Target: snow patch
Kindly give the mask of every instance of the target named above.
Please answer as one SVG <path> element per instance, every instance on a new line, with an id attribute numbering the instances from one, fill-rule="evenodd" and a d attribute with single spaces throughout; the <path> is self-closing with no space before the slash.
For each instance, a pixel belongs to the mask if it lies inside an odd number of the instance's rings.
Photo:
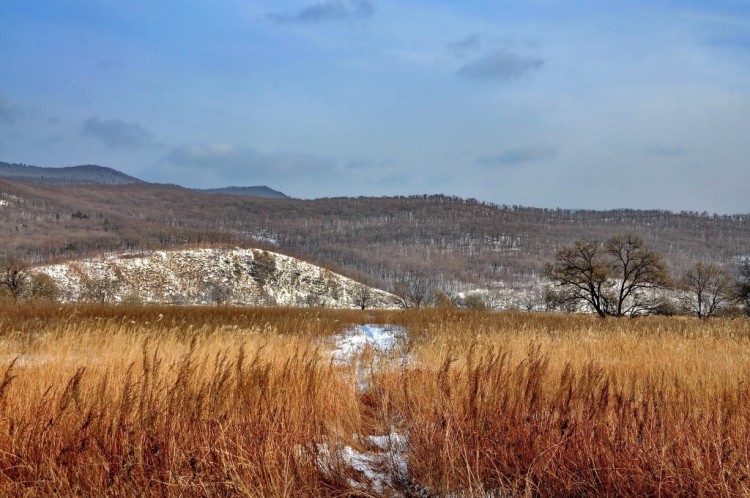
<path id="1" fill-rule="evenodd" d="M 349 485 L 358 490 L 382 494 L 387 490 L 391 490 L 408 481 L 408 469 L 406 457 L 406 451 L 408 444 L 408 438 L 396 432 L 387 435 L 358 438 L 362 441 L 363 446 L 373 448 L 366 451 L 361 451 L 347 445 L 336 447 L 332 450 L 327 444 L 317 444 L 317 462 L 319 469 L 330 475 L 343 466 L 352 469 L 355 477 L 349 478 Z"/>
<path id="2" fill-rule="evenodd" d="M 404 356 L 406 351 L 407 335 L 403 326 L 366 324 L 357 326 L 345 333 L 334 337 L 335 348 L 332 354 L 334 359 L 340 363 L 345 363 L 360 355 L 368 348 L 379 354 L 386 355 L 399 354 Z"/>
<path id="3" fill-rule="evenodd" d="M 356 326 L 344 334 L 338 335 L 333 338 L 335 347 L 332 352 L 333 361 L 339 365 L 348 365 L 353 363 L 355 380 L 358 392 L 366 392 L 369 388 L 369 380 L 374 371 L 385 365 L 390 366 L 397 364 L 403 368 L 407 360 L 408 337 L 404 328 L 393 325 L 384 325 L 366 324 Z M 366 356 L 365 352 L 374 353 Z"/>

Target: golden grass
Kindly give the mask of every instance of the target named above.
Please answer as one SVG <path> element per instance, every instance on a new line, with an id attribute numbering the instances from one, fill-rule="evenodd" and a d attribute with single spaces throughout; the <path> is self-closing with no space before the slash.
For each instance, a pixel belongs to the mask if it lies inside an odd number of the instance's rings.
<path id="1" fill-rule="evenodd" d="M 750 324 L 747 320 L 706 322 L 658 318 L 613 320 L 592 319 L 588 317 L 502 314 L 429 313 L 405 318 L 412 330 L 422 331 L 423 342 L 414 348 L 421 366 L 383 381 L 402 388 L 403 395 L 391 410 L 404 415 L 410 435 L 411 469 L 414 478 L 441 493 L 465 489 L 469 495 L 505 490 L 518 494 L 547 496 L 744 495 L 750 491 Z"/>
<path id="2" fill-rule="evenodd" d="M 0 496 L 368 496 L 352 484 L 356 472 L 342 464 L 318 466 L 322 444 L 363 445 L 356 435 L 382 434 L 394 429 L 408 436 L 409 479 L 393 484 L 404 496 L 418 488 L 435 496 L 489 496 L 493 494 L 537 496 L 667 495 L 730 496 L 750 494 L 750 320 L 612 319 L 565 315 L 476 313 L 447 310 L 376 312 L 278 309 L 15 305 L 0 308 Z M 331 363 L 326 339 L 355 323 L 388 323 L 404 325 L 411 337 L 406 365 L 390 362 L 370 373 L 369 388 L 362 393 L 354 387 L 354 366 Z"/>

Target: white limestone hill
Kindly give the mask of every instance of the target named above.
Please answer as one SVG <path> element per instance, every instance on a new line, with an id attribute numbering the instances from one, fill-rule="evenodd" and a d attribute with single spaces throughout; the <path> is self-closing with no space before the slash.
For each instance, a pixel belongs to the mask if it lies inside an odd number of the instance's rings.
<path id="1" fill-rule="evenodd" d="M 255 249 L 207 249 L 156 251 L 144 256 L 128 254 L 36 267 L 33 272 L 47 274 L 59 287 L 61 301 L 125 302 L 192 304 L 272 305 L 287 306 L 320 306 L 340 308 L 359 308 L 364 295 L 367 308 L 395 308 L 395 296 L 381 290 L 364 286 L 356 281 L 320 267 L 286 255 Z"/>

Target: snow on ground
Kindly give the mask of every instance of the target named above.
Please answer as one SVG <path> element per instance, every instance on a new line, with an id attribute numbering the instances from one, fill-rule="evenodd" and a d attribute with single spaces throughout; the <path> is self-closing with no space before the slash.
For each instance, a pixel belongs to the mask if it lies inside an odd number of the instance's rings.
<path id="1" fill-rule="evenodd" d="M 357 296 L 363 286 L 354 280 L 320 267 L 283 254 L 255 249 L 233 249 L 201 248 L 184 250 L 156 251 L 141 256 L 121 254 L 103 258 L 95 258 L 54 265 L 38 266 L 33 271 L 49 275 L 60 288 L 62 301 L 140 301 L 148 303 L 257 305 L 266 305 L 350 308 L 358 308 Z M 395 308 L 395 296 L 378 289 L 370 288 L 368 308 Z"/>
<path id="2" fill-rule="evenodd" d="M 357 326 L 345 333 L 334 337 L 335 348 L 332 353 L 334 359 L 341 363 L 349 362 L 354 357 L 361 354 L 368 347 L 377 353 L 387 355 L 405 353 L 407 334 L 403 327 L 392 325 L 384 325 L 367 324 Z"/>
<path id="3" fill-rule="evenodd" d="M 394 429 L 389 434 L 364 436 L 360 435 L 356 437 L 367 450 L 361 451 L 347 445 L 333 443 L 333 448 L 326 444 L 318 444 L 318 467 L 325 472 L 331 472 L 343 465 L 351 469 L 358 478 L 349 480 L 351 486 L 364 492 L 373 492 L 379 494 L 396 489 L 404 483 L 409 482 L 406 455 L 408 444 L 408 436 Z M 355 362 L 355 380 L 358 391 L 363 392 L 369 388 L 368 380 L 374 369 L 394 365 L 395 358 L 400 366 L 404 366 L 407 359 L 408 333 L 402 326 L 366 324 L 354 326 L 346 332 L 333 337 L 332 358 L 336 364 L 344 365 Z M 363 366 L 363 354 L 367 351 L 373 353 L 373 357 Z M 385 363 L 376 361 L 378 358 L 389 359 Z"/>
<path id="4" fill-rule="evenodd" d="M 318 458 L 317 462 L 320 469 L 328 473 L 332 473 L 341 465 L 351 468 L 357 477 L 349 480 L 349 484 L 354 488 L 363 491 L 369 491 L 379 494 L 395 488 L 397 484 L 408 482 L 408 471 L 405 453 L 409 439 L 395 431 L 387 435 L 377 436 L 369 436 L 361 439 L 364 445 L 375 449 L 368 451 L 360 451 L 349 446 L 336 447 L 333 452 L 326 444 L 318 445 Z"/>
<path id="5" fill-rule="evenodd" d="M 332 357 L 335 363 L 339 365 L 354 363 L 356 384 L 359 392 L 365 392 L 369 387 L 369 378 L 374 371 L 381 367 L 383 360 L 387 360 L 388 365 L 398 364 L 403 367 L 407 360 L 408 335 L 403 327 L 392 325 L 384 325 L 367 324 L 356 326 L 344 333 L 333 337 L 334 348 L 332 352 Z M 363 355 L 366 351 L 373 355 Z"/>

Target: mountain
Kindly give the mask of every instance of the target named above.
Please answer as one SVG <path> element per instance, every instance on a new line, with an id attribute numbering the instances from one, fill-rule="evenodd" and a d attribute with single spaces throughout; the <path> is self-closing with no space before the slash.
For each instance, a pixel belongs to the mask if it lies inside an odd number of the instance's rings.
<path id="1" fill-rule="evenodd" d="M 112 168 L 95 165 L 88 165 L 65 167 L 43 167 L 19 164 L 0 162 L 0 179 L 5 179 L 27 184 L 38 185 L 109 185 L 142 184 L 149 183 L 134 177 L 130 176 Z M 269 198 L 287 198 L 285 194 L 265 186 L 253 186 L 243 187 L 231 186 L 217 189 L 191 189 L 198 192 Z"/>
<path id="2" fill-rule="evenodd" d="M 83 184 L 99 184 L 116 185 L 136 183 L 143 183 L 143 181 L 110 168 L 94 165 L 87 165 L 55 168 L 51 167 L 41 167 L 0 162 L 0 178 L 31 184 L 56 185 Z"/>
<path id="3" fill-rule="evenodd" d="M 227 249 L 205 248 L 187 250 L 155 251 L 147 255 L 118 255 L 36 267 L 33 273 L 43 273 L 51 277 L 61 291 L 61 298 L 65 301 L 137 302 L 181 304 L 222 304 L 243 305 L 320 306 L 340 308 L 359 308 L 363 298 L 367 308 L 395 308 L 395 296 L 377 289 L 372 289 L 331 271 L 286 255 L 255 249 Z"/>
<path id="4" fill-rule="evenodd" d="M 231 186 L 227 187 L 214 189 L 191 189 L 197 192 L 212 194 L 222 194 L 244 196 L 268 198 L 288 198 L 288 196 L 281 192 L 272 189 L 266 186 L 258 186 L 244 187 Z"/>

